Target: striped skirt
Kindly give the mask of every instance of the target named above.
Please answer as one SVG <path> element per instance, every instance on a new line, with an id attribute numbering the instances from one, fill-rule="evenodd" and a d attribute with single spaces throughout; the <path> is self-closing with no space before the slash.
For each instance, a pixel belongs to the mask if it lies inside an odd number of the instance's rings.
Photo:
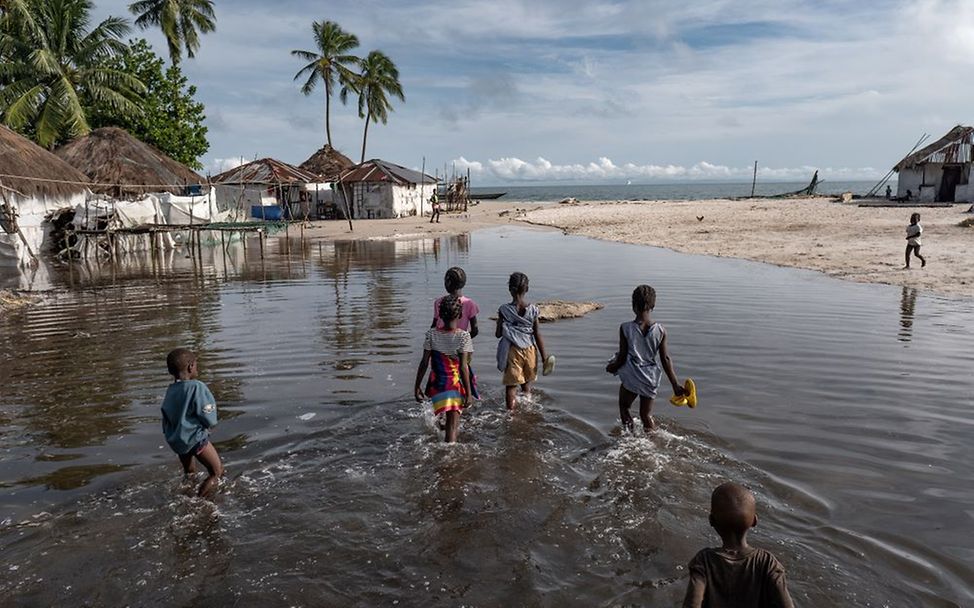
<path id="1" fill-rule="evenodd" d="M 431 357 L 429 378 L 426 387 L 426 395 L 431 398 L 435 415 L 451 411 L 462 411 L 467 391 L 463 385 L 459 358 L 449 356 L 438 351 L 432 351 Z M 469 370 L 472 393 L 473 398 L 479 399 L 475 376 L 472 370 Z"/>

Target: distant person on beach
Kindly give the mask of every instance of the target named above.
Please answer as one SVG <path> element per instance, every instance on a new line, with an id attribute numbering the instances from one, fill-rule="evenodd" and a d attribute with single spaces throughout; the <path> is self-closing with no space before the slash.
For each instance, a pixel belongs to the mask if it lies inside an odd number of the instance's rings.
<path id="1" fill-rule="evenodd" d="M 434 223 L 434 219 L 438 224 L 440 221 L 440 206 L 437 194 L 434 190 L 430 198 L 431 208 L 432 210 L 430 223 Z"/>
<path id="2" fill-rule="evenodd" d="M 737 607 L 760 608 L 794 608 L 793 603 L 787 588 L 785 572 L 780 562 L 769 552 L 747 545 L 747 532 L 758 523 L 755 498 L 749 490 L 736 483 L 725 483 L 715 489 L 711 498 L 710 524 L 721 537 L 721 548 L 704 548 L 689 563 L 689 582 L 682 608 L 714 608 Z"/>
<path id="3" fill-rule="evenodd" d="M 509 276 L 509 291 L 513 301 L 499 307 L 495 335 L 499 340 L 497 351 L 497 363 L 499 371 L 503 371 L 503 382 L 505 386 L 505 399 L 507 410 L 515 409 L 517 390 L 520 386 L 523 395 L 529 397 L 531 393 L 531 384 L 537 377 L 538 352 L 548 374 L 552 369 L 554 358 L 547 356 L 543 340 L 539 330 L 540 311 L 536 305 L 528 303 L 525 298 L 529 288 L 529 279 L 524 273 L 516 272 Z"/>
<path id="4" fill-rule="evenodd" d="M 650 285 L 639 285 L 632 293 L 632 307 L 636 319 L 619 326 L 619 350 L 606 367 L 606 371 L 620 377 L 619 402 L 620 419 L 624 428 L 631 432 L 635 423 L 629 409 L 638 395 L 640 402 L 640 417 L 645 433 L 657 428 L 651 412 L 663 372 L 671 383 L 674 395 L 683 396 L 687 391 L 680 385 L 667 348 L 667 333 L 661 324 L 652 320 L 651 315 L 656 303 L 656 292 Z M 657 364 L 657 357 L 662 365 Z"/>
<path id="5" fill-rule="evenodd" d="M 885 197 L 888 201 L 892 199 L 892 193 L 891 186 L 887 184 L 885 193 Z"/>
<path id="6" fill-rule="evenodd" d="M 445 431 L 445 442 L 457 442 L 460 415 L 463 409 L 469 406 L 473 397 L 469 365 L 473 350 L 473 343 L 469 332 L 458 328 L 457 324 L 463 313 L 463 306 L 459 297 L 450 294 L 439 301 L 438 315 L 445 325 L 441 328 L 432 327 L 426 331 L 423 355 L 417 371 L 414 392 L 417 402 L 421 402 L 428 396 L 432 401 L 435 416 L 444 418 L 441 428 Z M 425 391 L 420 388 L 428 367 L 430 371 Z"/>
<path id="7" fill-rule="evenodd" d="M 167 367 L 174 380 L 167 390 L 161 410 L 163 430 L 166 441 L 180 459 L 186 478 L 196 472 L 194 458 L 208 470 L 208 476 L 198 489 L 198 496 L 210 497 L 216 488 L 224 471 L 219 455 L 209 439 L 209 430 L 217 424 L 217 411 L 215 399 L 206 385 L 198 379 L 198 363 L 196 354 L 184 348 L 177 348 L 167 355 Z"/>
<path id="8" fill-rule="evenodd" d="M 926 261 L 924 257 L 920 254 L 921 244 L 922 227 L 920 224 L 920 213 L 913 213 L 910 219 L 910 223 L 906 230 L 906 234 L 907 244 L 905 252 L 905 269 L 910 269 L 911 255 L 911 251 L 921 262 L 921 268 L 925 267 Z"/>

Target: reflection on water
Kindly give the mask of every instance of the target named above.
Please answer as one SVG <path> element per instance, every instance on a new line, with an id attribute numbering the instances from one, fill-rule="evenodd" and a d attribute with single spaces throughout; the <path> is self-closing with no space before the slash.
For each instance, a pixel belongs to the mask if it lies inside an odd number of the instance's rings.
<path id="1" fill-rule="evenodd" d="M 904 286 L 902 290 L 900 309 L 900 323 L 899 340 L 903 342 L 910 342 L 912 338 L 914 317 L 917 297 L 918 293 L 916 289 Z"/>
<path id="2" fill-rule="evenodd" d="M 515 229 L 503 229 L 450 238 L 360 241 L 271 240 L 263 258 L 255 242 L 205 249 L 201 265 L 177 252 L 118 265 L 79 265 L 57 269 L 51 278 L 65 289 L 0 319 L 0 547 L 0 593 L 14 605 L 574 605 L 676 605 L 685 588 L 685 564 L 699 548 L 719 542 L 706 523 L 709 492 L 724 480 L 742 481 L 756 491 L 763 520 L 751 541 L 772 550 L 784 563 L 800 606 L 968 605 L 974 602 L 974 543 L 969 534 L 974 489 L 972 421 L 972 303 L 934 298 L 909 290 L 842 283 L 811 273 Z M 492 363 L 495 341 L 484 335 L 474 342 L 484 400 L 463 416 L 460 446 L 443 446 L 428 411 L 410 398 L 420 344 L 448 266 L 467 269 L 469 294 L 487 315 L 507 299 L 506 276 L 516 268 L 532 277 L 531 298 L 598 299 L 606 308 L 581 319 L 546 326 L 545 338 L 559 358 L 558 372 L 539 381 L 536 399 L 511 417 L 504 409 L 500 375 Z M 678 371 L 696 379 L 707 399 L 694 411 L 656 404 L 661 430 L 652 437 L 614 437 L 616 380 L 601 370 L 616 346 L 619 323 L 630 318 L 629 293 L 642 281 L 655 285 Z M 221 422 L 213 437 L 229 471 L 215 505 L 194 499 L 159 431 L 159 407 L 167 382 L 164 355 L 177 344 L 198 350 L 202 375 L 220 402 Z M 910 341 L 909 361 L 896 345 Z"/>

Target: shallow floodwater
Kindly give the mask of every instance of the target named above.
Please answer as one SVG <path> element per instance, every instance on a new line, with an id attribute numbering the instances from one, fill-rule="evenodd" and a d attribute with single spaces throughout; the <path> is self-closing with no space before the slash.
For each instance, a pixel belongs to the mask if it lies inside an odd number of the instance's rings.
<path id="1" fill-rule="evenodd" d="M 724 480 L 742 481 L 758 494 L 760 522 L 750 541 L 775 553 L 788 569 L 791 592 L 800 606 L 968 606 L 974 604 L 974 302 L 930 297 L 906 288 L 839 282 L 814 273 L 506 227 L 452 238 L 400 241 L 290 243 L 261 261 L 256 248 L 233 247 L 229 259 L 211 251 L 201 270 L 181 256 L 63 272 L 57 279 L 66 288 L 0 320 L 0 594 L 5 605 L 272 606 L 676 606 L 686 587 L 685 565 L 699 548 L 720 543 L 707 524 L 709 493 Z M 441 445 L 426 407 L 410 398 L 419 351 L 446 268 L 456 264 L 468 270 L 467 290 L 483 309 L 474 363 L 486 398 L 462 419 L 460 446 Z M 664 388 L 655 410 L 662 429 L 650 438 L 618 435 L 615 380 L 602 370 L 617 344 L 618 324 L 631 318 L 629 293 L 641 281 L 655 285 L 678 372 L 697 380 L 702 404 L 695 410 L 671 407 Z M 598 299 L 606 308 L 584 318 L 542 326 L 559 366 L 514 417 L 504 411 L 489 313 L 506 299 L 506 276 L 515 269 L 531 276 L 531 298 Z M 177 460 L 162 440 L 158 409 L 167 384 L 164 354 L 182 344 L 199 351 L 202 376 L 219 399 L 221 422 L 213 437 L 228 470 L 216 504 L 189 497 Z"/>

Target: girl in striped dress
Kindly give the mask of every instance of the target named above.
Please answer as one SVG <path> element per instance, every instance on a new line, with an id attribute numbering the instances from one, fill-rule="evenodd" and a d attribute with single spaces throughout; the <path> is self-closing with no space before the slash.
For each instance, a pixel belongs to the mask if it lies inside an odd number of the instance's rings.
<path id="1" fill-rule="evenodd" d="M 662 325 L 650 319 L 656 300 L 655 290 L 649 285 L 639 285 L 632 294 L 632 307 L 635 314 L 635 319 L 620 326 L 620 349 L 606 367 L 606 371 L 619 376 L 621 383 L 619 393 L 619 407 L 621 420 L 625 429 L 631 431 L 634 426 L 630 408 L 637 395 L 640 400 L 640 416 L 645 433 L 656 429 L 656 424 L 651 415 L 653 404 L 664 371 L 676 396 L 682 396 L 687 392 L 679 382 L 667 349 L 666 332 Z"/>
<path id="2" fill-rule="evenodd" d="M 454 295 L 448 295 L 441 299 L 439 305 L 439 317 L 443 322 L 443 328 L 432 327 L 428 330 L 424 341 L 424 353 L 417 372 L 414 391 L 417 402 L 421 402 L 427 397 L 432 400 L 435 415 L 445 415 L 445 441 L 452 443 L 457 441 L 460 414 L 464 408 L 469 406 L 473 396 L 469 365 L 473 350 L 472 340 L 469 332 L 456 328 L 463 311 L 461 299 Z M 428 367 L 430 372 L 425 391 L 420 388 Z"/>

